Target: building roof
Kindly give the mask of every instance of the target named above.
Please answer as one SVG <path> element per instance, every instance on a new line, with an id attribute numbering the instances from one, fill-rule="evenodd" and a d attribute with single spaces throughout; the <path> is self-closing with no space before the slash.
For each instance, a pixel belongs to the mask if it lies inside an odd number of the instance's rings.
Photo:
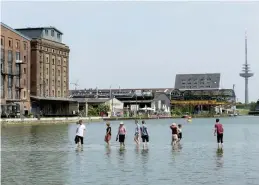
<path id="1" fill-rule="evenodd" d="M 92 98 L 90 99 L 86 99 L 86 102 L 89 103 L 104 103 L 110 100 L 110 98 Z"/>
<path id="2" fill-rule="evenodd" d="M 203 74 L 177 74 L 175 80 L 175 89 L 212 89 L 210 88 L 218 89 L 220 86 L 220 73 L 205 73 Z"/>
<path id="3" fill-rule="evenodd" d="M 76 102 L 76 100 L 70 98 L 66 98 L 54 97 L 47 97 L 35 96 L 31 95 L 30 98 L 37 99 L 37 100 L 41 100 L 56 101 L 65 101 Z"/>
<path id="4" fill-rule="evenodd" d="M 53 29 L 57 31 L 58 32 L 63 35 L 63 33 L 59 30 L 56 28 L 52 26 L 48 26 L 50 27 L 33 27 L 21 28 L 15 29 L 19 31 L 20 29 L 20 31 L 23 30 L 40 30 L 49 29 Z"/>
<path id="5" fill-rule="evenodd" d="M 25 39 L 29 41 L 31 41 L 31 38 L 28 37 L 22 34 L 9 26 L 1 22 L 1 26 L 2 26 L 11 31 L 17 34 Z"/>

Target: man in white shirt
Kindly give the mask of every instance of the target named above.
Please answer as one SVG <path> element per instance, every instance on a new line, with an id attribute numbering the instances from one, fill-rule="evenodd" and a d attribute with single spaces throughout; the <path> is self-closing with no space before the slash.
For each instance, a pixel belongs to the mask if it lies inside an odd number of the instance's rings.
<path id="1" fill-rule="evenodd" d="M 82 120 L 79 120 L 79 125 L 77 127 L 75 141 L 76 145 L 78 145 L 80 141 L 82 147 L 83 143 L 83 140 L 85 128 L 86 128 L 84 124 L 82 124 Z"/>

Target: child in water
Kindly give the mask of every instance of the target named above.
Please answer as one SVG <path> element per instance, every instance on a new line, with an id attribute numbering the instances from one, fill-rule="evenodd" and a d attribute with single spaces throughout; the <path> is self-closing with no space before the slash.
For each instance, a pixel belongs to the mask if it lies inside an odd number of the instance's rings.
<path id="1" fill-rule="evenodd" d="M 178 124 L 178 142 L 180 142 L 182 138 L 182 125 L 180 124 Z"/>

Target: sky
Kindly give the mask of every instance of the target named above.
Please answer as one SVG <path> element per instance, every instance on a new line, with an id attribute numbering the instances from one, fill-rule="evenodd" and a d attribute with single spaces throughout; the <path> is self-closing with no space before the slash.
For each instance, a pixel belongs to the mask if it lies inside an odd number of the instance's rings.
<path id="1" fill-rule="evenodd" d="M 245 61 L 245 30 L 247 30 L 248 40 L 248 61 L 254 74 L 249 80 L 249 101 L 256 101 L 259 97 L 259 2 L 234 3 L 226 2 L 126 2 L 100 2 L 75 1 L 15 2 L 5 2 L 1 3 L 1 21 L 14 28 L 48 26 L 54 26 L 63 32 L 63 42 L 70 47 L 70 69 L 69 74 L 71 83 L 78 81 L 79 89 L 90 88 L 119 88 L 167 88 L 174 88 L 175 74 L 198 73 L 221 73 L 221 88 L 232 88 L 234 83 L 238 101 L 244 102 L 244 79 L 238 76 L 242 69 L 242 65 Z M 70 89 L 74 89 L 74 85 L 70 84 Z"/>

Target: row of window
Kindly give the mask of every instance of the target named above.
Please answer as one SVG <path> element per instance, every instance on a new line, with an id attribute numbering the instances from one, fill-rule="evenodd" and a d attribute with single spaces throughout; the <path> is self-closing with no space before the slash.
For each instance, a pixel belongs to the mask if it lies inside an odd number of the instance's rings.
<path id="1" fill-rule="evenodd" d="M 51 52 L 57 54 L 68 56 L 68 52 L 66 52 L 58 50 L 45 47 L 41 46 L 40 49 L 44 51 Z"/>
<path id="2" fill-rule="evenodd" d="M 195 89 L 200 88 L 211 88 L 211 86 L 210 85 L 204 86 L 198 86 L 200 87 L 196 86 L 186 86 L 182 85 L 181 88 Z"/>
<path id="3" fill-rule="evenodd" d="M 7 58 L 8 62 L 12 63 L 13 62 L 13 58 L 14 52 L 10 50 L 8 50 L 8 57 Z M 15 59 L 17 60 L 21 60 L 20 52 L 15 52 Z M 4 49 L 1 49 L 1 60 L 4 60 L 5 58 L 5 56 Z M 23 58 L 23 62 L 27 62 L 27 58 L 25 55 Z"/>
<path id="4" fill-rule="evenodd" d="M 49 34 L 48 30 L 49 31 L 50 30 L 45 29 L 45 35 L 48 36 Z M 54 32 L 55 34 L 54 30 L 51 30 L 51 36 L 54 37 L 55 36 Z M 59 33 L 57 33 L 57 38 L 60 39 L 61 34 Z"/>
<path id="5" fill-rule="evenodd" d="M 59 70 L 57 70 L 58 72 L 57 76 L 61 76 L 61 70 L 57 69 Z M 49 68 L 46 68 L 46 75 L 50 74 L 49 73 Z M 55 76 L 55 71 L 56 70 L 52 69 L 52 76 Z M 66 69 L 63 70 L 64 77 L 66 77 Z M 40 72 L 40 77 L 42 75 Z M 41 70 L 42 70 L 42 69 L 40 66 Z"/>
<path id="6" fill-rule="evenodd" d="M 57 91 L 57 93 L 55 96 L 55 90 L 52 90 L 51 94 L 49 94 L 49 90 L 47 89 L 46 88 L 45 93 L 43 93 L 43 89 L 41 89 L 41 94 L 40 92 L 41 96 L 53 96 L 62 97 L 61 92 L 62 91 Z M 63 93 L 63 97 L 66 96 L 66 90 L 64 90 Z"/>
<path id="7" fill-rule="evenodd" d="M 9 75 L 8 74 L 7 80 L 7 84 L 8 88 L 12 88 L 14 84 L 13 83 L 15 80 L 15 85 L 16 87 L 20 87 L 20 78 L 18 77 L 16 77 L 14 81 L 13 76 Z M 4 88 L 5 82 L 3 76 L 1 79 L 1 86 L 3 86 Z M 25 86 L 27 85 L 26 81 L 27 83 L 26 79 L 23 79 L 23 85 Z"/>
<path id="8" fill-rule="evenodd" d="M 12 88 L 7 88 L 7 97 L 5 97 L 5 92 L 3 87 L 1 85 L 1 97 L 2 99 L 6 98 L 11 99 L 21 99 L 20 95 L 20 91 L 19 90 L 15 90 L 15 93 L 13 97 L 13 92 Z M 23 91 L 23 97 L 25 100 L 27 92 L 25 91 Z"/>
<path id="9" fill-rule="evenodd" d="M 55 65 L 55 58 L 52 58 L 52 65 Z M 46 61 L 45 59 L 46 63 L 49 63 L 49 57 L 46 57 Z M 61 65 L 61 61 L 59 58 L 58 61 L 57 65 Z M 41 54 L 40 57 L 40 61 L 43 61 L 43 58 Z M 66 65 L 66 60 L 63 60 L 63 65 Z"/>
<path id="10" fill-rule="evenodd" d="M 58 87 L 62 86 L 61 85 L 61 81 L 60 80 L 56 80 L 58 81 L 56 82 Z M 49 79 L 46 79 L 45 81 L 45 85 L 48 86 L 49 84 Z M 55 80 L 52 80 L 52 86 L 55 86 Z M 64 82 L 63 85 L 64 83 L 63 87 L 66 88 L 66 82 L 64 79 Z"/>
<path id="11" fill-rule="evenodd" d="M 12 38 L 8 38 L 8 46 L 9 48 L 13 48 L 13 39 Z M 20 42 L 17 38 L 15 41 L 15 49 L 20 49 Z M 4 47 L 5 45 L 5 41 L 4 37 L 1 37 L 1 46 Z M 27 48 L 27 42 L 23 41 L 23 49 L 26 50 Z"/>

